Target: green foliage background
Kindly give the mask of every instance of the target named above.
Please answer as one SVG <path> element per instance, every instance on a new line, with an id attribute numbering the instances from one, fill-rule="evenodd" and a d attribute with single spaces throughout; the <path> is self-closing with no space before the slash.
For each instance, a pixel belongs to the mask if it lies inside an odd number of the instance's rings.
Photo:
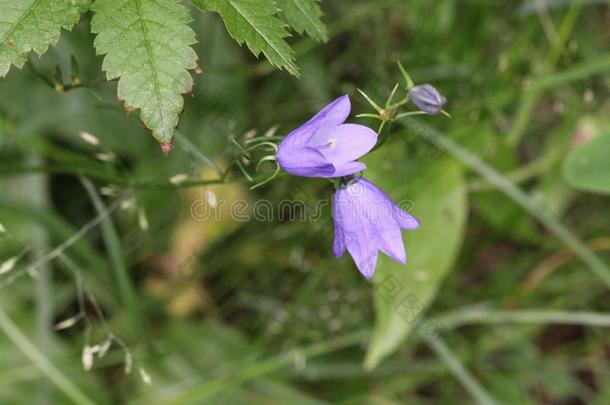
<path id="1" fill-rule="evenodd" d="M 610 398 L 608 341 L 610 218 L 607 213 L 610 184 L 609 133 L 610 5 L 607 1 L 343 0 L 199 0 L 181 3 L 169 0 L 30 1 L 0 0 L 0 76 L 0 144 L 0 403 L 278 403 L 608 403 Z M 432 83 L 447 97 L 450 116 L 398 122 L 385 129 L 386 143 L 366 158 L 367 176 L 398 201 L 408 201 L 423 228 L 405 233 L 409 262 L 404 268 L 382 258 L 373 283 L 364 281 L 349 258 L 332 258 L 332 220 L 328 201 L 334 188 L 326 181 L 281 176 L 256 191 L 233 163 L 241 151 L 234 145 L 264 134 L 285 135 L 338 95 L 350 94 L 354 115 L 371 111 L 355 89 L 360 88 L 381 104 L 402 78 L 395 61 L 404 63 L 416 83 Z M 239 221 L 229 216 L 227 205 L 234 201 L 270 201 L 270 221 Z M 322 209 L 316 220 L 291 219 L 280 203 L 287 199 Z M 217 219 L 197 220 L 198 209 L 216 199 Z M 175 142 L 173 151 L 165 158 L 151 134 L 161 143 Z M 82 132 L 96 135 L 99 146 L 83 141 Z M 99 353 L 110 335 L 112 345 L 104 356 Z M 375 126 L 377 121 L 352 118 L 352 122 Z M 218 169 L 229 168 L 226 179 L 218 180 Z M 400 292 L 388 293 L 388 276 Z M 254 166 L 245 161 L 246 170 L 258 179 Z M 91 359 L 84 347 L 99 351 Z"/>

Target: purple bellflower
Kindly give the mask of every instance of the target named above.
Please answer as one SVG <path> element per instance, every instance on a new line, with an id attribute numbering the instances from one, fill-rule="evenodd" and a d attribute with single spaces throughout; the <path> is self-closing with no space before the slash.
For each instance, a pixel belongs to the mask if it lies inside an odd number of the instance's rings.
<path id="1" fill-rule="evenodd" d="M 445 97 L 440 94 L 436 88 L 429 84 L 424 84 L 413 87 L 409 91 L 409 96 L 412 102 L 422 111 L 428 114 L 433 115 L 439 113 L 447 101 Z"/>
<path id="2" fill-rule="evenodd" d="M 396 205 L 387 195 L 366 179 L 360 178 L 352 178 L 346 185 L 338 189 L 335 193 L 333 204 L 333 214 L 335 230 L 333 249 L 335 257 L 340 258 L 347 249 L 359 270 L 365 278 L 370 279 L 374 274 L 379 250 L 400 264 L 406 264 L 406 254 L 401 229 L 410 230 L 419 228 L 419 221 Z"/>
<path id="3" fill-rule="evenodd" d="M 286 136 L 279 146 L 277 154 L 277 160 L 280 166 L 287 172 L 295 176 L 328 178 L 346 176 L 365 170 L 365 165 L 357 160 L 371 150 L 377 142 L 377 133 L 369 128 L 361 125 L 344 123 L 350 114 L 351 108 L 349 97 L 345 95 L 332 102 L 302 126 L 296 129 Z"/>

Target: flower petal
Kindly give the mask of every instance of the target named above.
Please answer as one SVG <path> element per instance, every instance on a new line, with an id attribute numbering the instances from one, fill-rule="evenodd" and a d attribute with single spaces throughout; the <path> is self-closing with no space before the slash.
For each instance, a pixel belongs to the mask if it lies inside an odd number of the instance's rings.
<path id="1" fill-rule="evenodd" d="M 374 229 L 375 233 L 374 243 L 377 248 L 394 260 L 401 264 L 406 264 L 406 254 L 403 240 L 399 224 L 395 217 L 398 207 L 387 195 L 366 179 L 360 179 L 357 185 L 359 186 L 360 215 L 364 217 L 370 228 Z"/>
<path id="2" fill-rule="evenodd" d="M 375 224 L 379 233 L 380 233 L 381 237 L 378 243 L 380 250 L 395 261 L 401 264 L 406 264 L 406 253 L 403 238 L 399 226 L 395 223 L 384 223 Z"/>
<path id="3" fill-rule="evenodd" d="M 370 128 L 356 124 L 344 124 L 331 129 L 326 130 L 322 129 L 312 137 L 308 145 L 317 149 L 326 157 L 328 161 L 337 167 L 341 166 L 346 163 L 356 160 L 370 151 L 376 145 L 378 134 Z"/>
<path id="4" fill-rule="evenodd" d="M 361 200 L 362 196 L 362 189 L 357 181 L 344 188 L 337 190 L 333 204 L 333 216 L 343 235 L 343 242 L 359 270 L 367 279 L 372 277 L 374 273 L 378 254 L 376 240 L 382 237 L 370 223 L 362 211 L 362 205 L 366 206 L 367 200 Z"/>
<path id="5" fill-rule="evenodd" d="M 395 217 L 401 229 L 410 230 L 417 229 L 420 225 L 420 221 L 397 206 L 395 206 Z"/>
<path id="6" fill-rule="evenodd" d="M 333 128 L 345 122 L 351 111 L 351 104 L 348 96 L 344 95 L 331 103 L 315 115 L 307 122 L 287 135 L 280 144 L 279 149 L 286 148 L 291 148 L 304 147 L 320 128 Z"/>
<path id="7" fill-rule="evenodd" d="M 361 273 L 366 279 L 371 279 L 375 272 L 378 256 L 378 252 L 376 249 L 371 251 L 363 250 L 358 249 L 355 245 L 351 245 L 351 250 L 349 245 L 348 250 L 354 261 L 358 269 Z"/>
<path id="8" fill-rule="evenodd" d="M 378 188 L 368 180 L 362 178 L 362 181 L 370 192 L 376 196 L 373 199 L 381 201 L 386 201 L 384 208 L 388 209 L 386 213 L 384 210 L 384 215 L 392 215 L 401 229 L 409 230 L 418 229 L 420 225 L 420 221 L 402 209 L 384 192 Z"/>
<path id="9" fill-rule="evenodd" d="M 333 252 L 336 258 L 340 258 L 346 250 L 345 238 L 344 233 L 336 219 L 334 222 L 334 235 L 333 248 Z"/>
<path id="10" fill-rule="evenodd" d="M 291 148 L 284 148 L 279 150 L 277 156 L 278 164 L 287 172 L 295 176 L 310 177 L 332 177 L 335 170 L 334 166 L 328 162 L 324 156 L 318 151 L 312 148 L 299 148 L 301 149 Z"/>
<path id="11" fill-rule="evenodd" d="M 353 161 L 336 168 L 332 176 L 333 177 L 340 177 L 345 176 L 363 171 L 366 169 L 366 165 L 361 162 Z"/>
<path id="12" fill-rule="evenodd" d="M 345 122 L 351 111 L 351 103 L 348 95 L 345 95 L 338 98 L 329 104 L 311 119 L 310 121 L 320 121 L 328 125 L 337 126 Z"/>

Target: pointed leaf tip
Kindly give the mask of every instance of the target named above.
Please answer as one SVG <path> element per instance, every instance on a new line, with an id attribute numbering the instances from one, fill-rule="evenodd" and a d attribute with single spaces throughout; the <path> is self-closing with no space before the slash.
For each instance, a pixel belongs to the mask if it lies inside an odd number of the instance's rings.
<path id="1" fill-rule="evenodd" d="M 169 142 L 171 143 L 160 143 L 160 146 L 163 153 L 166 157 L 170 154 L 169 153 L 173 147 L 173 143 Z"/>

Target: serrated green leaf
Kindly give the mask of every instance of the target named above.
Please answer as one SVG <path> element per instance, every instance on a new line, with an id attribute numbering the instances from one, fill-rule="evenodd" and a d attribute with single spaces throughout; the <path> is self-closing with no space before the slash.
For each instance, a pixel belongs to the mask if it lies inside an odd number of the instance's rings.
<path id="1" fill-rule="evenodd" d="M 118 97 L 124 101 L 126 109 L 140 109 L 142 122 L 151 129 L 154 137 L 162 144 L 171 144 L 184 102 L 182 95 L 192 90 L 193 80 L 188 70 L 197 67 L 197 56 L 191 47 L 196 41 L 194 32 L 189 25 L 191 19 L 188 9 L 174 0 L 98 0 L 93 3 L 94 16 L 92 20 L 92 31 L 97 34 L 94 45 L 98 54 L 105 54 L 103 67 L 109 80 L 119 78 Z"/>
<path id="2" fill-rule="evenodd" d="M 262 52 L 270 63 L 279 68 L 283 68 L 293 75 L 298 76 L 299 72 L 294 60 L 294 52 L 284 38 L 289 36 L 284 23 L 275 15 L 279 12 L 273 0 L 193 0 L 193 4 L 201 9 L 216 12 L 220 14 L 229 33 L 240 45 L 245 43 L 254 55 L 259 56 Z"/>
<path id="3" fill-rule="evenodd" d="M 312 38 L 317 41 L 327 42 L 328 38 L 327 30 L 321 19 L 322 13 L 317 0 L 280 0 L 279 3 L 282 13 L 281 14 L 286 22 L 297 32 L 302 35 L 305 32 Z"/>
<path id="4" fill-rule="evenodd" d="M 60 36 L 61 28 L 70 29 L 78 22 L 80 15 L 80 2 L 67 0 L 0 0 L 0 77 L 6 76 L 12 64 L 21 69 L 27 59 L 28 52 L 33 51 L 40 55 L 46 52 L 49 46 L 56 44 Z"/>
<path id="5" fill-rule="evenodd" d="M 564 161 L 562 170 L 564 177 L 569 184 L 578 189 L 603 194 L 610 194 L 610 134 L 605 134 L 597 137 L 580 146 L 569 153 Z"/>
<path id="6" fill-rule="evenodd" d="M 369 347 L 365 361 L 365 367 L 370 370 L 376 367 L 382 359 L 394 352 L 410 334 L 420 318 L 435 297 L 442 282 L 456 260 L 463 237 L 467 212 L 467 201 L 463 170 L 457 163 L 444 159 L 431 164 L 427 162 L 415 171 L 418 176 L 405 180 L 404 171 L 398 167 L 384 169 L 381 161 L 368 164 L 367 176 L 404 207 L 406 199 L 412 201 L 413 205 L 412 213 L 421 221 L 420 229 L 403 233 L 408 256 L 407 266 L 402 266 L 385 257 L 381 255 L 374 281 L 376 285 L 374 296 L 376 311 L 376 319 L 373 339 Z M 400 156 L 388 157 L 386 153 L 384 161 L 399 161 Z M 401 161 L 406 161 L 403 155 Z"/>

